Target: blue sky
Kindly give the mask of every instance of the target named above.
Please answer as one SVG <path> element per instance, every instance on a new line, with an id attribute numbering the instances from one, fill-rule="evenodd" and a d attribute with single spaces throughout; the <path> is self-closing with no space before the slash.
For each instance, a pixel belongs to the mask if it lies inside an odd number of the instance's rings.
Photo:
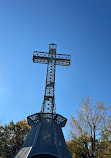
<path id="1" fill-rule="evenodd" d="M 0 0 L 0 118 L 1 122 L 7 123 L 12 120 L 15 122 L 19 121 L 34 113 L 39 112 L 43 98 L 45 87 L 46 71 L 47 65 L 35 64 L 32 61 L 33 50 L 44 51 L 48 51 L 49 47 L 49 43 L 57 43 L 57 53 L 67 54 L 71 55 L 71 67 L 64 67 L 56 66 L 56 73 L 55 96 L 56 108 L 56 112 L 68 118 L 68 124 L 71 115 L 76 116 L 76 113 L 80 100 L 88 95 L 95 100 L 102 100 L 111 105 L 111 0 L 55 0 L 57 1 L 49 0 Z M 68 127 L 67 125 L 64 129 L 65 136 L 67 136 Z"/>

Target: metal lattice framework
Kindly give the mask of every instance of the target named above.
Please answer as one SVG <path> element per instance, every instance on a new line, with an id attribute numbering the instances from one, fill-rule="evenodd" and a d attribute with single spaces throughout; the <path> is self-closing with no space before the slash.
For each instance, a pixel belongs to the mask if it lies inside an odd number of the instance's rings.
<path id="1" fill-rule="evenodd" d="M 42 106 L 41 111 L 41 112 L 46 113 L 55 113 L 55 98 L 54 94 L 55 78 L 55 71 L 56 65 L 63 66 L 69 66 L 70 64 L 70 55 L 62 54 L 56 54 L 56 45 L 54 44 L 50 44 L 49 47 L 49 52 L 44 52 L 34 51 L 33 56 L 33 61 L 34 63 L 38 63 L 47 64 L 47 70 L 46 81 L 45 92 Z"/>
<path id="2" fill-rule="evenodd" d="M 59 114 L 54 113 L 56 114 L 46 113 L 37 113 L 32 115 L 31 115 L 27 117 L 28 121 L 28 123 L 31 127 L 34 123 L 38 123 L 40 121 L 38 120 L 46 119 L 44 120 L 49 120 L 53 119 L 58 125 L 60 125 L 61 128 L 64 127 L 67 121 L 67 119 Z"/>
<path id="3" fill-rule="evenodd" d="M 34 114 L 27 117 L 28 123 L 28 124 L 32 126 L 34 124 L 32 123 L 36 123 L 41 119 L 54 119 L 56 123 L 60 125 L 60 127 L 64 127 L 67 121 L 68 120 L 64 117 L 58 114 L 56 114 L 55 107 L 55 98 L 54 94 L 55 78 L 55 71 L 56 65 L 63 66 L 69 66 L 70 64 L 70 55 L 62 54 L 56 54 L 56 45 L 54 44 L 50 44 L 49 47 L 49 52 L 44 52 L 34 51 L 33 56 L 33 61 L 34 63 L 38 63 L 47 64 L 47 70 L 46 81 L 45 92 L 42 105 L 41 108 L 41 112 L 39 113 Z"/>

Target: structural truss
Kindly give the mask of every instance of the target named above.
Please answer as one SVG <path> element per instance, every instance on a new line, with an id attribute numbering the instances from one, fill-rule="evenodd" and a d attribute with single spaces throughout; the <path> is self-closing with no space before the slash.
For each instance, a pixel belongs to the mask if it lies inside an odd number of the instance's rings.
<path id="1" fill-rule="evenodd" d="M 41 109 L 41 112 L 46 113 L 55 113 L 55 98 L 54 94 L 55 80 L 55 71 L 56 65 L 63 66 L 69 66 L 70 64 L 70 55 L 62 54 L 56 54 L 56 45 L 54 44 L 50 44 L 49 47 L 49 52 L 44 52 L 34 51 L 33 56 L 33 61 L 34 63 L 38 63 L 47 64 L 47 70 L 46 81 L 45 92 L 43 102 Z"/>

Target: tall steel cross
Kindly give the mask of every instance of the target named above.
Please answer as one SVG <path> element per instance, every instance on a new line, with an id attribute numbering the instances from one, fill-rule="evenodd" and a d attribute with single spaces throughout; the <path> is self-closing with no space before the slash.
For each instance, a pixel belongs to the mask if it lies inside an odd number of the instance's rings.
<path id="1" fill-rule="evenodd" d="M 41 108 L 41 112 L 46 113 L 55 113 L 55 98 L 54 94 L 55 80 L 55 69 L 56 65 L 65 66 L 69 66 L 70 64 L 70 55 L 62 54 L 56 54 L 56 48 L 57 48 L 56 44 L 49 44 L 49 52 L 44 52 L 34 51 L 33 56 L 33 61 L 34 63 L 38 63 L 47 64 L 47 70 L 46 81 L 45 92 L 43 100 L 43 103 Z"/>

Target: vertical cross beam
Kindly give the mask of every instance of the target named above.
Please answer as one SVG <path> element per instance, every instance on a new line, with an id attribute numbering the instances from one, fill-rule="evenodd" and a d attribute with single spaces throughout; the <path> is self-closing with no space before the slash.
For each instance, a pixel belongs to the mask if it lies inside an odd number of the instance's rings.
<path id="1" fill-rule="evenodd" d="M 42 106 L 41 111 L 41 112 L 48 113 L 52 113 L 56 110 L 54 110 L 55 104 L 55 97 L 54 93 L 55 79 L 55 69 L 56 63 L 55 65 L 56 59 L 55 61 L 56 55 L 56 45 L 54 45 L 50 44 L 49 47 L 48 61 L 47 70 L 46 81 L 45 92 Z"/>
<path id="2" fill-rule="evenodd" d="M 47 64 L 47 70 L 46 81 L 45 92 L 42 105 L 41 110 L 41 112 L 46 113 L 55 113 L 55 97 L 54 93 L 55 81 L 55 71 L 56 65 L 65 66 L 69 66 L 70 64 L 70 55 L 62 54 L 56 54 L 56 45 L 54 44 L 50 44 L 49 46 L 49 50 L 48 54 L 47 52 L 42 52 L 34 51 L 33 58 L 33 62 L 36 63 L 40 63 Z"/>

